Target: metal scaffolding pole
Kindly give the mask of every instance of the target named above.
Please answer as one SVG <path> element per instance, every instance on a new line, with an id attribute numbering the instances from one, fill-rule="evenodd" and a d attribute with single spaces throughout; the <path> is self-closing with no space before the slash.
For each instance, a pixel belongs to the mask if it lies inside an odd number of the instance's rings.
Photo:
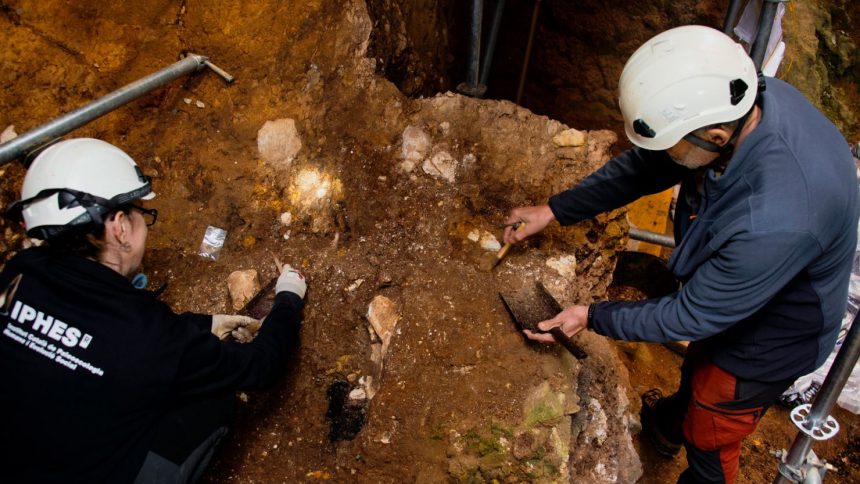
<path id="1" fill-rule="evenodd" d="M 734 27 L 741 4 L 741 0 L 731 0 L 727 14 L 725 20 L 723 28 L 723 32 L 727 35 L 732 36 Z"/>
<path id="2" fill-rule="evenodd" d="M 817 430 L 823 428 L 841 392 L 860 356 L 860 326 L 858 322 L 859 314 L 854 319 L 851 327 L 821 387 L 812 405 L 805 423 L 801 424 L 808 431 L 813 433 Z M 777 484 L 786 484 L 800 481 L 801 469 L 805 463 L 810 450 L 813 438 L 801 429 L 792 444 L 784 461 L 779 464 L 779 474 L 773 482 Z"/>
<path id="3" fill-rule="evenodd" d="M 757 33 L 750 52 L 750 56 L 753 60 L 757 70 L 761 70 L 768 44 L 778 6 L 784 0 L 763 0 L 759 20 L 759 25 Z"/>
<path id="4" fill-rule="evenodd" d="M 137 98 L 182 76 L 205 67 L 209 67 L 229 83 L 233 81 L 233 77 L 210 62 L 206 57 L 194 54 L 190 54 L 183 59 L 153 74 L 138 80 L 84 106 L 29 131 L 7 142 L 0 145 L 0 166 L 22 157 L 28 153 L 128 103 Z"/>

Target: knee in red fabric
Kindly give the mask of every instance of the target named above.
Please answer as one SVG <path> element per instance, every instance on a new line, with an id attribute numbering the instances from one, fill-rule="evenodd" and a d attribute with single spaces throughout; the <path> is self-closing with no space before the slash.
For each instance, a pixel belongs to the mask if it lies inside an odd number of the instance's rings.
<path id="1" fill-rule="evenodd" d="M 726 404 L 736 400 L 736 377 L 712 364 L 708 363 L 694 369 L 692 381 L 692 395 L 684 424 L 684 436 L 688 443 L 696 449 L 710 453 L 717 452 L 726 482 L 733 482 L 738 470 L 738 460 L 742 440 L 754 431 L 763 411 L 763 407 L 736 409 L 728 409 Z M 688 459 L 692 465 L 694 460 Z"/>

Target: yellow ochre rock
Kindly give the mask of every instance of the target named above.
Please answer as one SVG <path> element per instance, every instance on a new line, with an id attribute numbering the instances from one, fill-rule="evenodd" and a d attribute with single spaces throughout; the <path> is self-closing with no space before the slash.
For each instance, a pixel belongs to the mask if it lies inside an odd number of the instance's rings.
<path id="1" fill-rule="evenodd" d="M 575 147 L 585 145 L 585 133 L 575 129 L 568 129 L 554 136 L 552 140 L 555 145 L 559 147 Z"/>

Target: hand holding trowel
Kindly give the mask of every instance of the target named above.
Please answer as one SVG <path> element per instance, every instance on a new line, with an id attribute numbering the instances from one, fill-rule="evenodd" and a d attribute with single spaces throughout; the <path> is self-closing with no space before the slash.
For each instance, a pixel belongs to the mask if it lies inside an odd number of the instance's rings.
<path id="1" fill-rule="evenodd" d="M 579 314 L 567 314 L 578 312 L 584 306 L 576 306 L 563 310 L 560 305 L 541 283 L 537 281 L 533 291 L 527 289 L 516 293 L 499 293 L 505 307 L 514 321 L 529 339 L 546 343 L 557 342 L 561 344 L 574 356 L 578 359 L 586 359 L 587 355 L 580 346 L 570 339 L 562 328 L 563 323 L 569 320 L 575 322 L 581 319 Z M 545 330 L 539 326 L 553 325 Z M 584 329 L 583 325 L 576 333 Z"/>
<path id="2" fill-rule="evenodd" d="M 496 253 L 485 254 L 481 261 L 481 268 L 486 271 L 492 271 L 501 261 L 509 251 L 513 243 L 508 242 Z M 518 232 L 523 230 L 526 224 L 522 222 L 516 222 L 510 226 L 513 230 Z"/>
<path id="3" fill-rule="evenodd" d="M 495 254 L 488 254 L 482 260 L 480 265 L 483 270 L 491 271 L 498 265 L 508 252 L 513 244 L 519 243 L 531 236 L 542 231 L 556 217 L 548 205 L 519 207 L 511 211 L 504 226 L 505 230 L 503 238 L 505 245 Z"/>

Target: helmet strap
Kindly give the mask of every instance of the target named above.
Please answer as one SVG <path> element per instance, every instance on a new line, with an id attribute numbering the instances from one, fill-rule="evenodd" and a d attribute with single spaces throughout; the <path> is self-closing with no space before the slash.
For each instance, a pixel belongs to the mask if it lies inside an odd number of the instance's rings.
<path id="1" fill-rule="evenodd" d="M 706 140 L 700 138 L 690 133 L 684 136 L 683 139 L 692 144 L 706 151 L 723 155 L 731 154 L 734 150 L 736 141 L 743 129 L 754 108 L 755 105 L 738 120 L 738 125 L 733 131 L 729 139 L 725 144 L 721 146 Z"/>

